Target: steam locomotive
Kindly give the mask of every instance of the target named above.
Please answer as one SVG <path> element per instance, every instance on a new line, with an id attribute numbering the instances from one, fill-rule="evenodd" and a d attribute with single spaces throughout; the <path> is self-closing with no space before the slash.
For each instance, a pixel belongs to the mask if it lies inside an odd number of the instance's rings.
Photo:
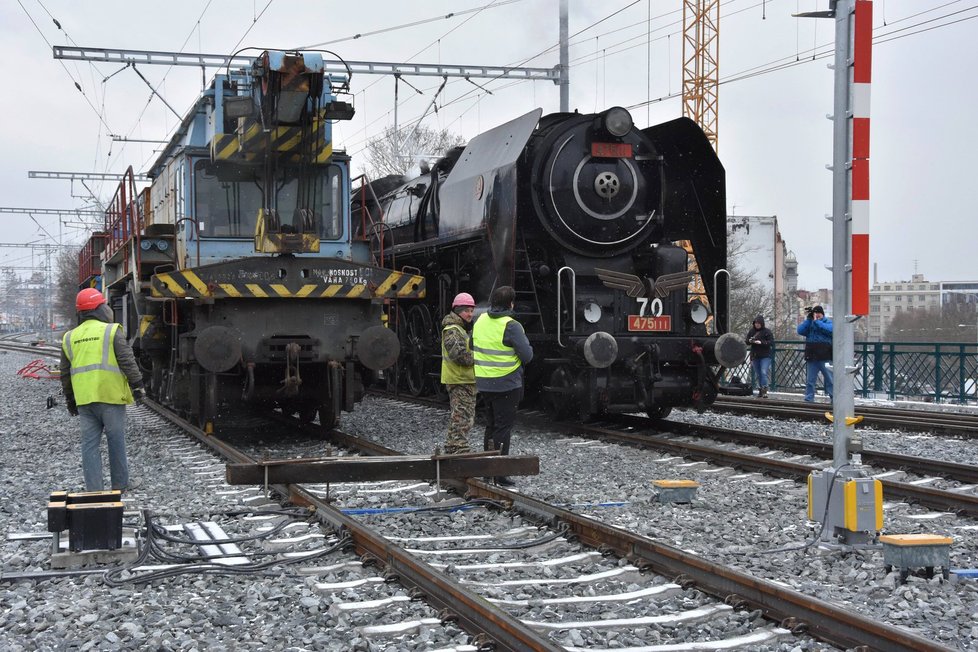
<path id="1" fill-rule="evenodd" d="M 636 128 L 627 109 L 614 107 L 597 114 L 559 113 L 543 116 L 539 109 L 485 132 L 436 162 L 426 174 L 394 187 L 379 182 L 360 193 L 356 207 L 370 213 L 374 228 L 367 234 L 385 266 L 423 275 L 430 290 L 425 298 L 400 302 L 390 320 L 401 342 L 401 355 L 388 381 L 398 389 L 417 394 L 437 392 L 440 352 L 438 323 L 457 291 L 468 291 L 485 307 L 493 288 L 510 284 L 517 292 L 515 312 L 535 350 L 534 360 L 525 371 L 526 400 L 542 404 L 558 417 L 586 419 L 599 414 L 643 411 L 659 419 L 678 406 L 707 407 L 724 388 L 719 381 L 723 369 L 743 363 L 747 348 L 739 336 L 723 332 L 727 322 L 726 247 L 724 171 L 708 140 L 695 122 L 682 118 L 644 129 Z"/>
<path id="2" fill-rule="evenodd" d="M 349 158 L 332 148 L 331 121 L 353 118 L 353 106 L 338 97 L 348 90 L 349 75 L 326 74 L 321 54 L 265 51 L 249 67 L 218 74 L 196 102 L 148 172 L 152 184 L 139 192 L 130 167 L 107 210 L 103 228 L 92 235 L 80 254 L 80 286 L 102 288 L 137 355 L 151 396 L 183 412 L 206 429 L 244 406 L 274 407 L 332 427 L 341 410 L 352 410 L 376 372 L 392 365 L 399 356 L 399 340 L 382 322 L 385 301 L 425 296 L 424 278 L 383 268 L 372 258 L 361 227 L 351 223 Z"/>

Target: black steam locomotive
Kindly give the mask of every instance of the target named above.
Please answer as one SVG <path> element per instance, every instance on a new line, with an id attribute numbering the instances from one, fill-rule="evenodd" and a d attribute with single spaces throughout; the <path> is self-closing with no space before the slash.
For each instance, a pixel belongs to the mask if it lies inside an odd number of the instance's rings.
<path id="1" fill-rule="evenodd" d="M 439 392 L 440 342 L 439 322 L 457 291 L 468 291 L 484 306 L 493 288 L 509 284 L 517 291 L 516 312 L 535 350 L 534 360 L 526 371 L 526 400 L 540 402 L 558 416 L 584 419 L 597 414 L 643 411 L 658 419 L 677 406 L 707 407 L 723 389 L 718 381 L 723 368 L 741 364 L 747 351 L 740 337 L 723 333 L 727 318 L 724 170 L 701 129 L 685 117 L 645 129 L 636 128 L 628 111 L 617 106 L 598 114 L 559 113 L 542 116 L 539 109 L 486 132 L 441 159 L 419 178 L 362 192 L 361 206 L 371 212 L 373 245 L 387 267 L 424 275 L 429 292 L 424 300 L 400 301 L 389 319 L 400 337 L 401 356 L 390 382 L 414 394 Z M 696 258 L 692 260 L 681 242 L 685 240 Z"/>

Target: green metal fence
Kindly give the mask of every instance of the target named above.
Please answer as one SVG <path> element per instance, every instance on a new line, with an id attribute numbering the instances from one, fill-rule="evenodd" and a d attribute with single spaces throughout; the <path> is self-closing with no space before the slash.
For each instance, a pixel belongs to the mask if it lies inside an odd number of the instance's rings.
<path id="1" fill-rule="evenodd" d="M 978 397 L 978 344 L 967 343 L 856 342 L 854 347 L 856 372 L 854 379 L 856 397 L 917 400 L 932 402 L 975 403 Z M 803 341 L 776 341 L 772 349 L 771 391 L 804 393 L 806 370 Z M 749 359 L 743 366 L 727 371 L 728 378 L 735 375 L 753 382 L 753 373 Z"/>

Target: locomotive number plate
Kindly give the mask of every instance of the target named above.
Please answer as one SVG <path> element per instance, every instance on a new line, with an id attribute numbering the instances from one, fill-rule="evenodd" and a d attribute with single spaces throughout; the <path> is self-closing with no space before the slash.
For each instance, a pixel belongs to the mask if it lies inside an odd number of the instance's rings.
<path id="1" fill-rule="evenodd" d="M 632 144 L 626 143 L 592 142 L 591 147 L 591 154 L 593 157 L 610 158 L 632 158 L 633 154 Z"/>
<path id="2" fill-rule="evenodd" d="M 638 315 L 628 315 L 628 331 L 671 331 L 671 315 L 666 315 L 654 317 Z"/>

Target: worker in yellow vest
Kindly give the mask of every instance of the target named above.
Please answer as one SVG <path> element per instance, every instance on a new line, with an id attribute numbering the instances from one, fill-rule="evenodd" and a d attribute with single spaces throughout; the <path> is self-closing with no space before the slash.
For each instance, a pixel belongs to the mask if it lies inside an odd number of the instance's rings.
<path id="1" fill-rule="evenodd" d="M 511 286 L 502 286 L 493 290 L 490 300 L 490 311 L 479 316 L 473 327 L 473 349 L 477 392 L 482 395 L 486 410 L 487 426 L 484 438 L 484 450 L 500 450 L 503 455 L 509 455 L 511 432 L 515 421 L 518 405 L 523 396 L 523 367 L 532 360 L 533 351 L 522 326 L 513 316 L 515 304 L 515 292 Z M 511 487 L 514 482 L 505 476 L 496 476 L 497 484 Z"/>
<path id="2" fill-rule="evenodd" d="M 469 293 L 461 292 L 454 298 L 451 311 L 442 319 L 442 350 L 441 381 L 445 386 L 449 397 L 450 417 L 445 448 L 445 454 L 460 454 L 470 452 L 467 436 L 474 424 L 477 393 L 473 366 L 474 362 L 471 346 L 470 332 L 475 306 L 474 298 Z"/>
<path id="3" fill-rule="evenodd" d="M 121 325 L 114 322 L 114 315 L 100 291 L 88 287 L 77 294 L 76 303 L 79 325 L 63 336 L 60 368 L 62 385 L 69 414 L 80 417 L 82 462 L 86 491 L 104 490 L 101 450 L 101 438 L 103 430 L 106 436 L 112 489 L 125 490 L 131 488 L 125 444 L 126 405 L 143 398 L 142 377 L 131 348 L 121 331 Z"/>

